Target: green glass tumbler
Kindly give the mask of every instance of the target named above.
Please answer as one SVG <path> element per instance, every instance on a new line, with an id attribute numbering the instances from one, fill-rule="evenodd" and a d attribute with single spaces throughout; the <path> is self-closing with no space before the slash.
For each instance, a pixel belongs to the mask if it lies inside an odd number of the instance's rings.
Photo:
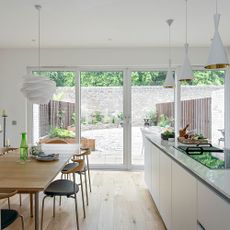
<path id="1" fill-rule="evenodd" d="M 24 132 L 23 131 L 22 135 L 20 147 L 20 161 L 25 162 L 27 159 L 28 161 L 28 146 L 27 142 L 26 133 Z"/>

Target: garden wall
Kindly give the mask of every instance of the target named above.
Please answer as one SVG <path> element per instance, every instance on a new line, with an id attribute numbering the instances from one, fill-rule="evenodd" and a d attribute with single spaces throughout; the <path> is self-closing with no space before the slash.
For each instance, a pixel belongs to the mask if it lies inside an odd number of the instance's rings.
<path id="1" fill-rule="evenodd" d="M 122 99 L 123 101 L 123 89 L 120 87 L 82 87 L 81 92 L 81 96 L 82 104 L 81 108 L 82 116 L 87 120 L 91 119 L 91 114 L 95 111 L 99 111 L 109 119 L 108 116 L 114 116 L 123 110 Z M 174 101 L 174 93 L 173 89 L 166 89 L 160 86 L 142 86 L 140 87 L 136 86 L 132 88 L 132 121 L 134 125 L 143 125 L 143 120 L 147 113 L 155 109 L 155 105 L 159 103 L 170 102 Z M 223 89 L 223 86 L 182 86 L 181 96 L 183 100 L 187 100 L 208 97 L 212 97 L 213 92 L 217 90 Z M 63 94 L 62 100 L 65 101 L 74 102 L 75 98 L 74 88 L 62 87 L 57 89 L 57 94 Z"/>

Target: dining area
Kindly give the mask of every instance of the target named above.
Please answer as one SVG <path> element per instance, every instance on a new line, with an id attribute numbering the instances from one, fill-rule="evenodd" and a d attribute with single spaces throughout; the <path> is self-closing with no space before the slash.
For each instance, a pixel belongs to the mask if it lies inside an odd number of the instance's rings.
<path id="1" fill-rule="evenodd" d="M 17 226 L 11 229 L 54 229 L 45 225 L 49 223 L 47 216 L 47 212 L 49 208 L 46 203 L 51 202 L 47 200 L 45 203 L 45 198 L 49 197 L 53 198 L 52 205 L 52 209 L 53 217 L 55 217 L 55 209 L 58 203 L 59 208 L 57 215 L 59 220 L 61 213 L 61 206 L 66 206 L 66 199 L 61 197 L 75 198 L 68 203 L 68 209 L 74 211 L 75 215 L 71 215 L 73 220 L 69 221 L 74 225 L 74 229 L 80 229 L 79 222 L 78 212 L 81 219 L 86 217 L 85 205 L 89 205 L 88 186 L 91 192 L 91 186 L 90 179 L 89 162 L 90 149 L 80 149 L 79 144 L 68 144 L 53 143 L 41 145 L 42 156 L 38 156 L 29 155 L 28 159 L 24 161 L 20 160 L 20 148 L 11 148 L 5 147 L 0 149 L 0 197 L 1 219 L 1 230 L 11 226 Z M 78 206 L 78 202 L 81 202 L 82 210 Z M 77 196 L 81 193 L 81 197 L 77 198 Z M 56 157 L 52 158 L 54 153 Z M 21 223 L 17 219 L 21 219 Z"/>

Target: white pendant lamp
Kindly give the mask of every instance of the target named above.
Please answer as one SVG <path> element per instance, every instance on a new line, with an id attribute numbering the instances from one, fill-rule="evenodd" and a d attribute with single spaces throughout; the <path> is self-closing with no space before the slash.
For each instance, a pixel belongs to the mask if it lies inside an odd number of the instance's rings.
<path id="1" fill-rule="evenodd" d="M 194 78 L 193 74 L 192 69 L 188 55 L 188 51 L 189 45 L 187 39 L 187 0 L 185 0 L 186 4 L 186 41 L 184 47 L 185 45 L 184 53 L 184 57 L 183 64 L 181 68 L 181 73 L 180 71 L 179 78 L 177 78 L 181 81 L 186 80 L 193 80 Z"/>
<path id="2" fill-rule="evenodd" d="M 217 13 L 217 0 L 216 1 L 216 13 L 214 16 L 214 24 L 215 30 L 211 45 L 209 51 L 208 61 L 206 66 L 204 67 L 207 69 L 216 69 L 225 68 L 229 66 L 230 66 L 226 51 L 223 45 L 218 29 L 220 18 L 220 14 Z"/>
<path id="3" fill-rule="evenodd" d="M 169 28 L 169 65 L 168 70 L 165 81 L 163 86 L 166 88 L 171 88 L 175 87 L 175 82 L 173 77 L 173 73 L 171 67 L 171 26 L 173 22 L 173 19 L 169 19 L 165 22 L 168 24 Z"/>
<path id="4" fill-rule="evenodd" d="M 35 76 L 31 74 L 29 75 L 24 76 L 24 82 L 22 86 L 21 91 L 26 98 L 32 103 L 39 104 L 47 104 L 52 97 L 56 89 L 56 85 L 54 81 L 48 79 L 47 77 L 43 76 Z M 39 73 L 40 71 L 40 14 L 41 6 L 39 5 L 35 5 L 35 7 L 38 11 L 38 59 Z"/>

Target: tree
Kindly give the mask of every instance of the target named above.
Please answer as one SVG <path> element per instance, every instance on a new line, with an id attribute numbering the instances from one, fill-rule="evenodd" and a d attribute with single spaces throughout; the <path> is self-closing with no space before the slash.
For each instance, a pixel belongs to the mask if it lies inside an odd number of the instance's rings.
<path id="1" fill-rule="evenodd" d="M 98 87 L 108 87 L 123 86 L 123 72 L 105 71 L 89 71 L 87 72 L 81 72 L 81 86 L 86 87 L 91 87 L 89 86 Z M 138 71 L 132 72 L 131 77 L 132 86 L 162 86 L 165 80 L 167 72 L 165 71 Z M 182 82 L 182 85 L 224 85 L 224 71 L 202 71 L 194 71 L 194 75 L 195 77 L 193 81 L 186 81 Z M 75 87 L 75 79 L 76 77 L 74 72 L 70 72 L 54 71 L 50 72 L 34 72 L 35 75 L 40 75 L 48 77 L 56 82 L 57 87 Z"/>

